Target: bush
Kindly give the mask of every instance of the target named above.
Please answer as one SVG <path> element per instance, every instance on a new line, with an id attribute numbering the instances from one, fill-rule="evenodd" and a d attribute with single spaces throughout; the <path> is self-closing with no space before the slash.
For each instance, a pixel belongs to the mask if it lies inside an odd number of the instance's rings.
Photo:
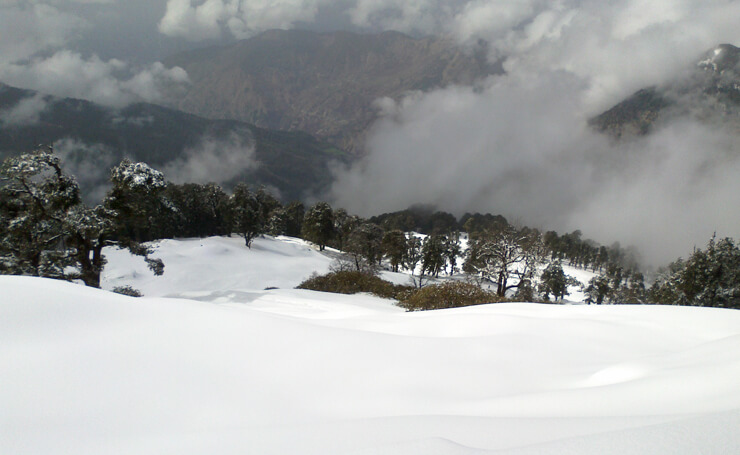
<path id="1" fill-rule="evenodd" d="M 484 290 L 479 286 L 472 283 L 455 281 L 457 282 L 448 282 L 424 287 L 408 295 L 399 302 L 399 305 L 410 311 L 429 310 L 462 307 L 481 304 L 502 302 L 504 300 L 494 292 Z"/>
<path id="2" fill-rule="evenodd" d="M 409 286 L 397 285 L 382 279 L 370 273 L 365 273 L 357 271 L 335 271 L 325 275 L 312 277 L 300 284 L 297 288 L 325 292 L 345 294 L 354 294 L 363 292 L 368 293 L 384 298 L 398 299 L 413 289 Z"/>
<path id="3" fill-rule="evenodd" d="M 143 294 L 138 290 L 134 288 L 129 285 L 121 286 L 113 288 L 112 292 L 133 297 L 142 297 Z"/>

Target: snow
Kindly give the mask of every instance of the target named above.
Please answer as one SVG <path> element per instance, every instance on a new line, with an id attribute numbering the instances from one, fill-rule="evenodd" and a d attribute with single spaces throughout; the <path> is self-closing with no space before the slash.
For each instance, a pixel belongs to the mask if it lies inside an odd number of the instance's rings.
<path id="1" fill-rule="evenodd" d="M 386 455 L 551 454 L 730 454 L 740 452 L 740 314 L 735 310 L 657 306 L 500 304 L 416 313 L 404 313 L 390 301 L 364 295 L 346 296 L 291 289 L 313 271 L 325 272 L 331 260 L 304 242 L 288 238 L 256 240 L 249 251 L 238 237 L 161 241 L 156 251 L 166 264 L 165 275 L 154 278 L 140 259 L 109 250 L 103 287 L 131 284 L 147 296 L 137 299 L 59 281 L 25 277 L 0 276 L 0 446 L 2 454 L 382 454 Z"/>
<path id="2" fill-rule="evenodd" d="M 104 252 L 109 262 L 102 276 L 103 288 L 108 289 L 129 284 L 147 296 L 175 296 L 184 292 L 205 290 L 209 292 L 236 289 L 294 288 L 314 272 L 320 274 L 327 273 L 332 259 L 317 252 L 315 248 L 303 240 L 287 237 L 274 238 L 270 237 L 256 238 L 249 250 L 240 236 L 179 240 L 163 240 L 155 243 L 153 257 L 161 258 L 165 264 L 165 274 L 160 277 L 154 276 L 141 258 L 133 257 L 125 250 L 107 248 Z"/>

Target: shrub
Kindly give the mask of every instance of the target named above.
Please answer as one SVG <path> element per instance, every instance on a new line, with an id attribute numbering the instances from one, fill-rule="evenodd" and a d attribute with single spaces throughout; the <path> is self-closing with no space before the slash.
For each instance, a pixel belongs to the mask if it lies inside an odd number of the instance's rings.
<path id="1" fill-rule="evenodd" d="M 121 286 L 113 288 L 112 292 L 133 297 L 142 297 L 143 294 L 138 290 L 129 285 Z"/>
<path id="2" fill-rule="evenodd" d="M 365 273 L 357 271 L 337 271 L 319 276 L 314 276 L 303 282 L 296 288 L 303 289 L 344 294 L 352 294 L 364 292 L 373 294 L 379 297 L 397 299 L 409 292 L 412 288 L 408 286 L 396 285 L 388 281 L 382 279 L 370 273 Z"/>
<path id="3" fill-rule="evenodd" d="M 399 305 L 410 311 L 429 310 L 462 307 L 481 304 L 502 302 L 504 300 L 494 292 L 488 291 L 473 283 L 454 281 L 424 287 L 409 294 L 399 302 Z"/>

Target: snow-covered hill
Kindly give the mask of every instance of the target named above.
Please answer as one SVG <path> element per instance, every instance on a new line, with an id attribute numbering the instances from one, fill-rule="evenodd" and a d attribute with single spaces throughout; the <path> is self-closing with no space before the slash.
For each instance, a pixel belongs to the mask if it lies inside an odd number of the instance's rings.
<path id="1" fill-rule="evenodd" d="M 324 254 L 318 252 L 314 246 L 300 239 L 282 236 L 275 238 L 266 236 L 255 239 L 251 249 L 246 248 L 241 238 L 234 236 L 197 239 L 163 240 L 154 243 L 155 257 L 161 258 L 165 264 L 165 275 L 158 277 L 152 275 L 141 258 L 130 255 L 127 250 L 108 248 L 104 251 L 108 261 L 102 277 L 102 288 L 109 290 L 119 286 L 129 285 L 139 290 L 146 296 L 192 296 L 198 293 L 213 293 L 218 291 L 238 289 L 261 290 L 268 288 L 294 288 L 313 273 L 322 274 L 327 273 L 337 252 L 330 249 Z M 396 284 L 412 284 L 410 273 L 402 269 L 401 273 L 382 271 L 381 277 Z M 564 271 L 585 285 L 595 274 L 589 271 L 563 265 Z M 570 286 L 566 301 L 579 303 L 586 299 L 580 286 Z M 467 241 L 463 238 L 463 255 L 467 247 Z M 458 269 L 464 261 L 464 256 L 458 259 Z M 440 280 L 451 278 L 442 272 Z M 454 275 L 451 279 L 463 279 L 463 275 Z M 417 266 L 417 275 L 422 266 Z"/>
<path id="2" fill-rule="evenodd" d="M 740 314 L 735 310 L 648 306 L 543 305 L 511 303 L 407 314 L 388 301 L 368 296 L 345 296 L 290 289 L 313 271 L 326 271 L 330 260 L 299 240 L 258 239 L 249 253 L 237 238 L 161 242 L 158 251 L 167 264 L 165 275 L 155 279 L 138 260 L 111 251 L 104 281 L 107 288 L 130 283 L 148 296 L 136 299 L 68 283 L 35 278 L 0 276 L 0 451 L 4 454 L 402 454 L 447 455 L 490 454 L 731 454 L 740 452 Z"/>

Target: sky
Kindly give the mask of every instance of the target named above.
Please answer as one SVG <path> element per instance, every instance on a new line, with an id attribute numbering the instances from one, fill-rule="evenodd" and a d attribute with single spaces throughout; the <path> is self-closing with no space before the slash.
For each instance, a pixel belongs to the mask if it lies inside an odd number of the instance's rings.
<path id="1" fill-rule="evenodd" d="M 729 128 L 684 119 L 667 123 L 648 138 L 616 145 L 587 128 L 586 121 L 642 87 L 664 84 L 687 73 L 703 53 L 721 43 L 740 44 L 740 0 L 723 0 L 338 0 L 0 0 L 0 82 L 57 95 L 82 98 L 118 107 L 134 101 L 160 102 L 169 86 L 189 83 L 185 71 L 166 67 L 159 62 L 176 51 L 231 42 L 274 28 L 374 32 L 396 30 L 414 35 L 444 35 L 465 48 L 484 40 L 489 43 L 491 61 L 503 58 L 506 75 L 481 80 L 473 87 L 443 87 L 397 100 L 383 99 L 376 102 L 380 117 L 368 138 L 364 159 L 349 169 L 338 169 L 330 200 L 364 216 L 404 208 L 415 203 L 429 203 L 456 214 L 476 211 L 498 213 L 523 224 L 561 231 L 579 229 L 602 243 L 636 244 L 652 262 L 665 262 L 705 244 L 712 234 L 740 237 L 740 213 L 735 209 L 740 179 L 740 145 Z M 28 119 L 43 105 L 36 99 L 22 106 Z"/>

